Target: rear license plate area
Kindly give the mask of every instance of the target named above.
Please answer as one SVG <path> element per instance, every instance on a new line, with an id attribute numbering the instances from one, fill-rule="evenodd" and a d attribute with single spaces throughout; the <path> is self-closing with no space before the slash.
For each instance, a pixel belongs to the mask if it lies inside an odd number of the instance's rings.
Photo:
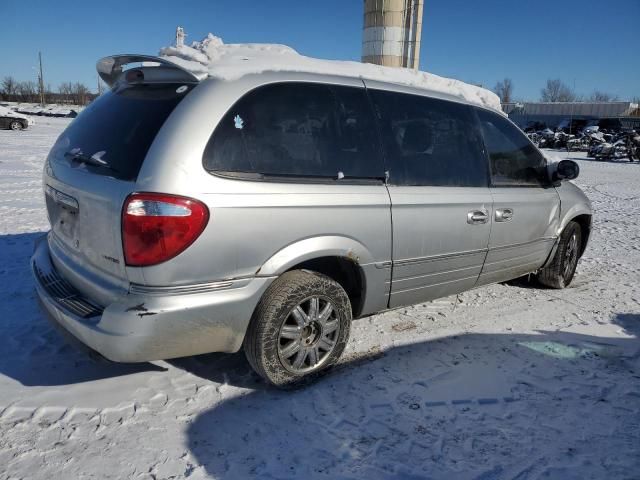
<path id="1" fill-rule="evenodd" d="M 77 235 L 77 228 L 79 213 L 79 205 L 76 199 L 47 185 L 45 189 L 47 208 L 52 228 L 55 234 L 60 238 L 66 241 L 65 243 L 75 246 L 78 240 Z"/>

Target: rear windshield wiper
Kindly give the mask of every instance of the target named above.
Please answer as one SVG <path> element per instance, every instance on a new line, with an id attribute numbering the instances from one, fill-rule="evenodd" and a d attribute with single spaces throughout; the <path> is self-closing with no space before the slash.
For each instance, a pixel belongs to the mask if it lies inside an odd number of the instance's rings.
<path id="1" fill-rule="evenodd" d="M 120 173 L 118 170 L 111 166 L 104 160 L 94 154 L 93 156 L 89 156 L 80 152 L 71 150 L 63 154 L 74 162 L 82 163 L 93 166 L 104 168 L 112 171 L 115 173 Z"/>

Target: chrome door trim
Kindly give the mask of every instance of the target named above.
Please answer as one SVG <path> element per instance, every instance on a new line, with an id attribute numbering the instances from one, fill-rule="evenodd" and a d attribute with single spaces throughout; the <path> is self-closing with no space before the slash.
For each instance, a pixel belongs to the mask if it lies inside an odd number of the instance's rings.
<path id="1" fill-rule="evenodd" d="M 415 287 L 404 289 L 399 289 L 391 292 L 391 296 L 403 293 L 419 290 L 426 289 L 449 284 L 462 282 L 466 280 L 470 280 L 478 277 L 475 275 L 471 275 L 471 276 L 455 279 L 449 280 L 428 285 L 423 285 Z"/>
<path id="2" fill-rule="evenodd" d="M 440 275 L 449 274 L 455 272 L 462 272 L 468 270 L 479 269 L 479 266 L 469 266 L 467 267 L 457 268 L 448 270 L 441 272 L 436 272 L 423 274 L 404 277 L 396 280 L 399 284 L 400 283 L 407 280 L 411 280 L 419 278 L 435 277 Z M 443 282 L 432 284 L 434 285 L 438 285 L 446 283 L 454 282 L 460 280 L 454 280 L 450 281 Z M 464 277 L 463 280 L 467 279 L 472 277 Z"/>
<path id="3" fill-rule="evenodd" d="M 412 258 L 399 260 L 394 260 L 393 263 L 394 266 L 402 266 L 412 264 L 417 264 L 445 259 L 479 254 L 480 253 L 486 253 L 488 250 L 488 248 L 480 249 L 454 253 Z"/>
<path id="4" fill-rule="evenodd" d="M 541 242 L 545 242 L 556 241 L 557 237 L 553 236 L 554 237 L 542 237 L 535 240 L 513 244 L 498 246 L 492 246 L 489 250 L 500 250 L 513 248 L 517 248 L 530 245 Z"/>

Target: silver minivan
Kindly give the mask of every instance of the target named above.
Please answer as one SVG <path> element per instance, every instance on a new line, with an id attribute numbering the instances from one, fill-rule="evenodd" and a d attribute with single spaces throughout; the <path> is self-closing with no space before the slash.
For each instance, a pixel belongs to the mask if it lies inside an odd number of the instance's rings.
<path id="1" fill-rule="evenodd" d="M 31 262 L 39 298 L 49 316 L 89 347 L 117 362 L 141 362 L 213 352 L 244 352 L 255 371 L 274 385 L 294 384 L 335 364 L 346 346 L 352 319 L 532 274 L 540 285 L 560 289 L 570 284 L 590 234 L 592 211 L 587 197 L 570 180 L 578 176 L 578 164 L 568 160 L 550 164 L 521 131 L 502 114 L 446 94 L 415 87 L 345 76 L 287 71 L 254 73 L 232 80 L 199 77 L 158 57 L 110 56 L 98 63 L 99 74 L 112 88 L 83 111 L 60 136 L 46 160 L 43 182 L 51 231 L 38 242 Z"/>

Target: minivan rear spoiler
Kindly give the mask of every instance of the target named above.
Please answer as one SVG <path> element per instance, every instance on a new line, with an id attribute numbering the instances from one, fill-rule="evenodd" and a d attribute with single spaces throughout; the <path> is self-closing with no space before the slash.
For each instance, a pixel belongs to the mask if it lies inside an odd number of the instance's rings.
<path id="1" fill-rule="evenodd" d="M 149 77 L 149 80 L 156 82 L 170 81 L 191 83 L 198 82 L 202 79 L 193 73 L 178 65 L 172 62 L 162 58 L 148 55 L 128 54 L 122 54 L 120 55 L 108 56 L 99 60 L 96 65 L 96 69 L 100 77 L 109 87 L 113 87 L 120 79 L 121 75 L 124 71 L 123 66 L 136 63 L 147 63 L 142 65 L 142 69 L 145 73 L 142 78 Z"/>

